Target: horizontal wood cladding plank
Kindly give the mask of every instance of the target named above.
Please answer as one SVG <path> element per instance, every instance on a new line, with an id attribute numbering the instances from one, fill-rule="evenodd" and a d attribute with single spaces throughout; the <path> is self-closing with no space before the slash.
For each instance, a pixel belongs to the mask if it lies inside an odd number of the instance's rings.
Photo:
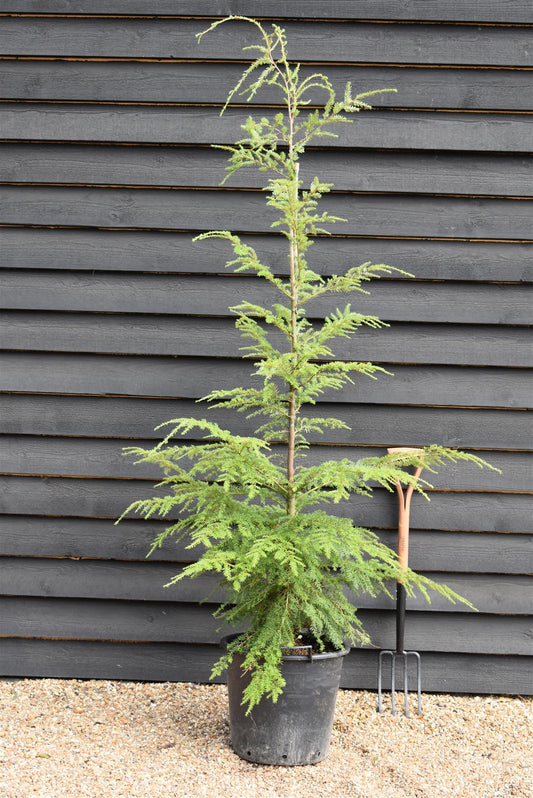
<path id="1" fill-rule="evenodd" d="M 132 502 L 158 494 L 158 490 L 145 481 L 16 476 L 1 476 L 0 512 L 17 515 L 117 519 Z M 413 500 L 411 529 L 528 533 L 533 532 L 533 496 L 524 494 L 508 494 L 465 492 L 436 492 L 432 493 L 430 503 L 417 495 Z M 393 529 L 397 528 L 397 503 L 394 495 L 377 489 L 372 498 L 354 496 L 341 505 L 329 506 L 331 514 L 354 518 L 358 525 Z"/>
<path id="2" fill-rule="evenodd" d="M 10 392 L 161 397 L 183 399 L 198 399 L 214 389 L 231 389 L 243 383 L 260 384 L 250 378 L 250 364 L 242 360 L 227 360 L 212 358 L 117 356 L 21 352 L 0 353 L 0 391 Z M 324 400 L 337 403 L 356 402 L 384 405 L 396 404 L 504 408 L 528 408 L 531 403 L 531 376 L 525 369 L 410 366 L 395 365 L 393 376 L 380 375 L 378 389 L 375 382 L 362 378 L 355 384 L 324 395 Z"/>
<path id="3" fill-rule="evenodd" d="M 220 118 L 219 109 L 201 105 L 195 108 L 151 106 L 16 103 L 0 103 L 1 140 L 33 141 L 180 144 L 232 144 L 242 136 L 241 126 L 248 115 L 248 110 L 231 108 Z M 354 124 L 339 125 L 338 138 L 328 139 L 328 147 L 386 148 L 391 149 L 490 152 L 531 152 L 530 118 L 523 114 L 494 114 L 375 110 L 356 116 Z M 266 111 L 258 108 L 257 115 Z"/>
<path id="4" fill-rule="evenodd" d="M 318 175 L 334 184 L 336 190 L 351 191 L 465 194 L 470 195 L 531 196 L 533 158 L 526 155 L 519 156 L 502 153 L 497 155 L 414 152 L 309 150 L 302 160 L 300 174 L 305 185 Z M 0 143 L 0 181 L 20 183 L 81 184 L 137 186 L 216 187 L 223 181 L 228 155 L 218 150 L 190 147 L 110 146 Z M 247 169 L 236 172 L 227 185 L 232 188 L 262 188 L 266 176 Z"/>
<path id="5" fill-rule="evenodd" d="M 265 281 L 237 276 L 158 275 L 48 270 L 5 270 L 1 271 L 2 291 L 0 302 L 4 309 L 18 310 L 71 311 L 122 313 L 211 315 L 222 316 L 231 314 L 228 309 L 243 299 L 251 302 L 270 306 L 279 300 L 280 294 Z M 324 317 L 349 300 L 358 312 L 375 315 L 386 321 L 416 321 L 473 324 L 533 324 L 533 285 L 517 285 L 428 282 L 401 280 L 374 280 L 364 288 L 369 294 L 353 292 L 350 296 L 328 295 L 307 304 L 309 317 Z"/>
<path id="6" fill-rule="evenodd" d="M 530 657 L 487 656 L 470 654 L 444 654 L 425 652 L 423 659 L 423 688 L 425 692 L 491 694 L 507 694 L 528 695 L 533 693 L 530 676 L 532 662 Z M 377 689 L 377 652 L 372 652 L 362 649 L 353 649 L 344 662 L 340 688 L 363 689 Z M 390 707 L 386 697 L 384 707 Z"/>
<path id="7" fill-rule="evenodd" d="M 0 334 L 3 348 L 14 350 L 152 355 L 235 357 L 245 343 L 230 319 L 119 314 L 85 314 L 42 312 L 5 311 L 0 320 Z M 533 365 L 533 331 L 523 327 L 444 325 L 399 322 L 378 331 L 362 326 L 352 338 L 334 343 L 331 347 L 337 358 L 390 363 L 525 367 Z M 271 342 L 284 350 L 286 341 L 272 334 Z"/>
<path id="8" fill-rule="evenodd" d="M 528 411 L 415 407 L 354 404 L 330 404 L 322 402 L 306 411 L 310 417 L 332 415 L 344 422 L 350 429 L 330 430 L 324 435 L 309 436 L 316 443 L 395 446 L 408 445 L 424 445 L 433 440 L 454 447 L 481 449 L 517 449 L 525 451 L 533 449 L 533 431 Z M 233 410 L 199 405 L 191 400 L 178 400 L 18 394 L 0 394 L 0 433 L 16 435 L 67 436 L 94 438 L 127 438 L 133 443 L 138 439 L 160 440 L 161 432 L 153 430 L 156 425 L 172 418 L 197 415 L 206 412 L 213 421 L 242 435 L 252 435 L 259 424 L 253 419 L 248 420 Z"/>
<path id="9" fill-rule="evenodd" d="M 406 649 L 422 652 L 435 651 L 476 654 L 525 655 L 530 657 L 533 653 L 533 621 L 531 617 L 491 616 L 487 615 L 481 616 L 462 614 L 440 614 L 438 621 L 428 613 L 410 612 L 406 620 L 405 643 Z M 395 648 L 395 613 L 365 610 L 361 610 L 360 618 L 372 641 L 372 647 Z"/>
<path id="10" fill-rule="evenodd" d="M 136 103 L 224 104 L 230 90 L 238 83 L 243 71 L 242 64 L 220 63 L 105 61 L 60 61 L 6 60 L 1 67 L 5 78 L 0 95 L 3 100 Z M 432 68 L 401 66 L 347 66 L 329 65 L 326 71 L 335 91 L 341 96 L 348 81 L 352 82 L 354 94 L 360 94 L 382 88 L 394 87 L 398 93 L 387 92 L 373 96 L 370 101 L 374 107 L 428 108 L 458 110 L 490 110 L 529 111 L 533 104 L 533 87 L 528 70 Z M 251 105 L 284 105 L 284 97 L 278 87 L 264 86 L 251 100 Z M 311 89 L 305 98 L 315 105 L 325 102 L 324 91 Z M 311 66 L 302 66 L 302 79 L 310 76 L 317 70 Z"/>
<path id="11" fill-rule="evenodd" d="M 0 637 L 57 638 L 64 640 L 93 640 L 216 644 L 222 635 L 232 632 L 229 626 L 217 633 L 220 622 L 212 618 L 213 607 L 190 604 L 172 604 L 167 602 L 121 601 L 108 601 L 86 599 L 22 598 L 0 598 L 4 618 L 0 622 Z M 518 619 L 519 623 L 514 626 L 521 630 L 520 622 L 526 619 Z M 523 653 L 509 649 L 506 653 Z"/>
<path id="12" fill-rule="evenodd" d="M 111 559 L 124 561 L 143 560 L 147 555 L 153 539 L 166 525 L 160 521 L 123 520 L 116 527 L 111 519 L 68 518 L 13 515 L 0 515 L 0 555 L 6 557 L 49 557 Z M 410 535 L 410 563 L 413 568 L 426 571 L 491 573 L 516 574 L 533 572 L 533 536 L 526 534 L 476 532 L 472 533 L 428 531 L 414 529 Z M 168 538 L 162 546 L 150 555 L 150 561 L 187 562 L 199 555 L 201 549 L 187 550 L 188 541 Z M 397 533 L 391 530 L 378 530 L 379 539 L 395 550 Z"/>
<path id="13" fill-rule="evenodd" d="M 219 628 L 220 622 L 212 617 L 212 608 L 190 604 L 174 604 L 155 602 L 126 602 L 44 598 L 0 598 L 0 637 L 73 640 L 93 640 L 216 644 L 224 634 L 232 633 L 230 627 Z M 410 612 L 407 620 L 406 647 L 420 651 L 513 655 L 531 655 L 533 651 L 533 621 L 530 617 L 510 616 L 503 617 L 441 614 L 437 621 L 426 613 Z M 394 644 L 395 616 L 392 612 L 360 610 L 359 617 L 372 642 L 372 647 L 385 648 Z"/>
<path id="14" fill-rule="evenodd" d="M 231 250 L 226 242 L 213 239 L 208 242 L 192 242 L 192 234 L 133 231 L 14 228 L 0 227 L 0 240 L 3 256 L 0 268 L 81 270 L 98 272 L 107 270 L 182 273 L 218 273 L 223 271 L 225 262 L 231 258 Z M 389 263 L 424 279 L 485 281 L 491 280 L 533 282 L 533 243 L 468 241 L 395 240 L 359 238 L 324 238 L 315 238 L 308 255 L 310 266 L 324 275 L 343 272 L 352 266 L 370 260 L 376 263 Z M 242 236 L 243 241 L 255 248 L 259 256 L 278 273 L 287 273 L 288 261 L 285 242 L 279 235 Z"/>
<path id="15" fill-rule="evenodd" d="M 257 420 L 248 420 L 234 411 L 200 405 L 190 400 L 167 400 L 100 397 L 0 394 L 0 432 L 14 435 L 67 436 L 93 438 L 126 438 L 134 445 L 136 439 L 159 440 L 162 432 L 153 430 L 157 424 L 172 418 L 209 413 L 209 419 L 242 435 L 252 435 L 257 426 Z M 424 445 L 434 440 L 453 447 L 481 449 L 518 449 L 526 451 L 533 448 L 533 436 L 528 411 L 415 407 L 329 404 L 322 402 L 306 411 L 311 418 L 317 415 L 333 415 L 348 425 L 350 429 L 328 431 L 325 435 L 309 436 L 316 443 L 395 446 L 406 445 Z M 186 438 L 194 438 L 192 431 Z"/>
<path id="16" fill-rule="evenodd" d="M 158 521 L 151 524 L 147 522 L 126 520 L 117 525 L 110 519 L 66 518 L 50 518 L 35 516 L 11 515 L 0 515 L 0 556 L 53 557 L 129 560 L 143 560 L 147 555 L 157 531 L 163 531 L 165 524 Z M 179 544 L 173 540 L 168 540 L 163 548 L 152 554 L 150 560 L 179 561 L 184 562 L 191 559 L 191 552 L 186 551 L 186 543 Z M 509 545 L 515 552 L 515 563 L 518 564 L 523 553 L 527 552 L 529 536 L 518 535 L 515 549 L 512 540 Z"/>
<path id="17" fill-rule="evenodd" d="M 126 439 L 106 439 L 68 438 L 19 435 L 5 435 L 2 440 L 2 447 L 0 451 L 0 473 L 14 474 L 146 479 L 156 480 L 164 476 L 159 468 L 152 464 L 134 464 L 136 457 L 123 457 L 123 448 L 133 443 Z M 490 451 L 483 454 L 484 458 L 493 466 L 502 470 L 501 475 L 488 469 L 480 469 L 477 465 L 464 463 L 442 468 L 438 474 L 425 473 L 425 479 L 437 489 L 525 492 L 533 492 L 533 470 L 531 452 L 515 452 L 509 453 Z M 346 459 L 355 460 L 366 457 L 379 457 L 386 453 L 384 447 L 357 447 L 345 445 L 321 446 L 311 446 L 304 460 L 299 461 L 302 467 L 316 465 L 325 461 Z M 150 448 L 155 442 L 140 440 L 134 444 Z M 185 442 L 179 437 L 175 443 Z M 162 434 L 171 430 L 170 425 Z"/>
<path id="18" fill-rule="evenodd" d="M 377 19 L 407 21 L 424 21 L 530 23 L 530 9 L 526 0 L 506 0 L 505 4 L 492 0 L 484 0 L 480 5 L 479 0 L 443 0 L 437 5 L 424 3 L 422 6 L 418 0 L 406 0 L 400 5 L 394 0 L 374 0 L 371 4 L 367 3 L 354 5 L 353 0 L 333 0 L 326 5 L 320 0 L 292 0 L 289 5 L 283 0 L 269 0 L 267 18 L 356 19 Z M 8 0 L 2 9 L 3 13 L 46 13 L 66 15 L 70 14 L 137 15 L 154 15 L 154 5 L 146 0 L 123 0 L 111 3 L 107 0 L 63 0 L 59 12 L 56 0 Z M 228 12 L 228 4 L 219 0 L 180 0 L 179 13 L 185 16 L 225 16 Z M 249 16 L 257 13 L 257 3 L 250 0 L 231 0 L 231 13 Z M 156 16 L 178 16 L 175 0 L 159 0 Z"/>
<path id="19" fill-rule="evenodd" d="M 221 656 L 219 646 L 169 643 L 118 643 L 75 641 L 57 641 L 7 638 L 2 641 L 1 673 L 5 676 L 107 679 L 177 682 L 207 682 L 214 662 Z M 424 655 L 424 691 L 483 694 L 531 695 L 531 657 L 460 654 L 442 654 L 429 652 Z M 377 689 L 377 652 L 354 648 L 345 659 L 341 684 L 344 689 Z M 216 683 L 225 682 L 225 676 L 216 678 Z"/>
<path id="20" fill-rule="evenodd" d="M 3 560 L 3 573 L 1 595 L 6 596 L 64 598 L 111 599 L 123 601 L 194 602 L 207 600 L 214 605 L 225 600 L 226 590 L 217 577 L 201 575 L 191 580 L 183 580 L 170 587 L 164 587 L 174 575 L 181 573 L 181 569 L 174 564 L 160 563 L 120 563 L 108 561 L 42 559 L 17 557 Z M 440 573 L 433 575 L 436 581 L 443 582 L 474 604 L 481 613 L 531 616 L 533 597 L 533 576 Z M 450 602 L 432 592 L 430 605 L 420 594 L 407 599 L 407 609 L 433 614 L 443 612 L 453 614 L 474 613 L 462 604 Z M 360 609 L 394 610 L 395 600 L 385 595 L 374 597 L 362 593 L 352 599 Z"/>
<path id="21" fill-rule="evenodd" d="M 196 190 L 5 186 L 0 187 L 0 224 L 159 229 L 202 231 L 233 228 L 235 232 L 266 233 L 278 217 L 266 204 L 264 192 Z M 324 197 L 320 204 L 321 210 L 345 220 L 326 226 L 337 235 L 392 236 L 408 236 L 487 239 L 531 239 L 531 200 L 509 199 L 335 194 Z"/>
<path id="22" fill-rule="evenodd" d="M 488 65 L 495 66 L 529 66 L 533 64 L 528 30 L 518 27 L 499 28 L 464 25 L 394 25 L 377 23 L 314 21 L 303 19 L 299 21 L 286 20 L 282 23 L 288 37 L 290 58 L 303 61 L 426 64 Z M 242 56 L 241 47 L 257 43 L 256 30 L 244 24 L 229 25 L 217 29 L 198 44 L 194 35 L 208 25 L 201 20 L 187 19 L 64 18 L 14 17 L 3 19 L 0 28 L 0 55 L 28 56 L 190 59 L 234 59 Z"/>
<path id="23" fill-rule="evenodd" d="M 181 681 L 208 682 L 213 663 L 221 656 L 219 646 L 178 644 L 122 643 L 4 639 L 2 645 L 4 654 L 1 661 L 0 670 L 3 676 L 41 677 L 159 681 Z M 223 682 L 226 678 L 219 678 L 218 683 Z"/>

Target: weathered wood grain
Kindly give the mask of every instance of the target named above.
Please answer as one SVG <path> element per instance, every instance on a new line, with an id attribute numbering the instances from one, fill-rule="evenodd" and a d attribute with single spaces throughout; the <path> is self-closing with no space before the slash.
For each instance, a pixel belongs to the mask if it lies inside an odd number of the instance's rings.
<path id="1" fill-rule="evenodd" d="M 193 243 L 191 233 L 173 233 L 137 231 L 46 229 L 0 227 L 0 240 L 3 256 L 0 268 L 69 269 L 100 271 L 190 273 L 220 273 L 232 254 L 227 242 L 214 240 Z M 365 262 L 388 263 L 424 279 L 520 282 L 533 283 L 533 243 L 508 242 L 417 240 L 389 240 L 385 238 L 338 238 L 316 238 L 309 252 L 309 262 L 313 269 L 323 274 L 342 273 L 352 266 Z M 242 240 L 255 248 L 259 256 L 279 274 L 288 273 L 285 243 L 276 235 L 242 236 Z"/>
<path id="2" fill-rule="evenodd" d="M 520 27 L 495 28 L 491 26 L 402 24 L 394 26 L 379 23 L 322 21 L 320 25 L 304 18 L 298 21 L 284 20 L 283 25 L 290 45 L 289 54 L 292 59 L 328 62 L 352 62 L 408 64 L 440 64 L 512 66 L 532 66 L 529 31 Z M 31 56 L 190 59 L 233 59 L 247 56 L 239 51 L 241 47 L 255 43 L 255 30 L 244 24 L 235 23 L 215 30 L 198 45 L 194 34 L 207 28 L 207 21 L 188 19 L 131 19 L 58 17 L 52 18 L 26 17 L 3 18 L 0 28 L 0 54 Z"/>
<path id="3" fill-rule="evenodd" d="M 147 674 L 151 674 L 150 681 L 208 681 L 212 666 L 220 654 L 219 646 L 175 644 L 96 643 L 92 642 L 31 640 L 5 638 L 2 642 L 4 654 L 1 667 L 2 674 L 8 676 L 74 678 L 146 680 Z"/>
<path id="4" fill-rule="evenodd" d="M 5 311 L 0 320 L 0 332 L 5 349 L 28 350 L 136 355 L 169 355 L 179 357 L 236 357 L 246 344 L 230 319 L 122 314 L 85 314 L 42 312 Z M 483 325 L 471 326 L 398 323 L 378 330 L 362 326 L 353 337 L 333 343 L 332 350 L 339 359 L 387 363 L 527 367 L 533 364 L 533 337 L 529 328 Z M 284 352 L 287 343 L 280 336 L 272 335 L 270 340 Z"/>
<path id="5" fill-rule="evenodd" d="M 219 624 L 212 616 L 213 606 L 201 606 L 191 603 L 175 604 L 147 601 L 134 601 L 124 602 L 45 598 L 11 598 L 0 598 L 2 613 L 0 621 L 0 637 L 57 638 L 64 640 L 93 640 L 155 642 L 205 643 L 216 644 L 221 635 L 216 632 Z M 224 633 L 229 634 L 231 629 L 227 626 Z"/>
<path id="6" fill-rule="evenodd" d="M 531 657 L 517 657 L 470 655 L 466 654 L 444 655 L 439 653 L 425 652 L 423 658 L 423 690 L 445 693 L 506 694 L 499 685 L 507 684 L 512 693 L 520 695 L 531 695 L 532 689 L 529 674 L 532 663 Z M 345 660 L 340 686 L 360 689 L 377 689 L 377 653 L 354 648 Z"/>
<path id="7" fill-rule="evenodd" d="M 158 466 L 147 464 L 134 465 L 135 457 L 123 457 L 123 448 L 132 444 L 126 439 L 101 439 L 19 436 L 5 435 L 0 453 L 0 473 L 15 474 L 147 479 L 156 480 L 163 475 Z M 525 492 L 533 492 L 533 468 L 530 452 L 509 453 L 488 451 L 483 456 L 493 466 L 501 470 L 502 474 L 471 464 L 464 463 L 442 467 L 436 475 L 427 472 L 422 476 L 437 489 Z M 344 445 L 328 446 L 324 444 L 310 448 L 300 466 L 313 466 L 329 460 L 346 458 L 352 460 L 368 457 L 378 457 L 385 454 L 385 447 L 365 447 Z M 151 449 L 155 442 L 140 440 L 133 445 Z M 172 429 L 172 425 L 161 430 L 162 436 Z M 203 435 L 198 434 L 196 439 L 201 440 Z"/>
<path id="8" fill-rule="evenodd" d="M 4 595 L 34 597 L 104 599 L 127 601 L 197 602 L 206 599 L 215 604 L 225 601 L 226 591 L 217 578 L 201 575 L 192 580 L 183 580 L 169 588 L 165 586 L 175 574 L 182 572 L 175 564 L 157 563 L 118 563 L 109 561 L 40 559 L 16 557 L 4 561 L 4 575 L 1 588 Z M 431 573 L 432 578 L 447 585 L 474 604 L 480 612 L 528 616 L 533 598 L 533 576 L 470 574 L 466 575 Z M 462 603 L 451 603 L 436 593 L 431 595 L 431 605 L 420 595 L 407 598 L 407 609 L 434 614 L 440 612 L 455 614 L 474 613 Z M 360 609 L 394 610 L 395 600 L 386 596 L 372 597 L 364 595 L 352 598 Z"/>
<path id="9" fill-rule="evenodd" d="M 122 602 L 44 598 L 0 598 L 0 638 L 18 638 L 77 640 L 216 644 L 223 635 L 232 632 L 230 627 L 219 629 L 220 622 L 212 617 L 212 607 L 192 604 L 174 604 L 138 601 Z M 433 651 L 476 654 L 527 655 L 531 653 L 531 621 L 526 617 L 488 617 L 481 626 L 476 617 L 466 614 L 439 614 L 438 620 L 424 612 L 409 612 L 407 625 L 406 647 L 420 651 Z M 395 617 L 391 612 L 360 610 L 359 616 L 371 639 L 373 647 L 385 648 L 394 644 Z"/>
<path id="10" fill-rule="evenodd" d="M 1 140 L 77 142 L 105 142 L 159 144 L 233 144 L 241 135 L 240 126 L 245 120 L 249 110 L 231 108 L 220 118 L 219 108 L 199 106 L 195 108 L 182 107 L 72 104 L 5 102 L 0 105 Z M 531 153 L 530 121 L 527 114 L 494 114 L 377 110 L 357 115 L 355 123 L 339 126 L 338 138 L 329 140 L 329 147 L 385 148 L 389 149 Z M 265 114 L 265 109 L 257 109 L 257 114 Z"/>
<path id="11" fill-rule="evenodd" d="M 243 383 L 258 384 L 250 375 L 250 364 L 242 360 L 228 360 L 212 358 L 117 356 L 60 353 L 22 352 L 0 354 L 0 390 L 9 392 L 162 397 L 182 399 L 190 398 L 199 399 L 215 388 L 230 389 Z M 370 379 L 362 378 L 354 385 L 347 385 L 338 391 L 324 394 L 324 400 L 337 403 L 356 402 L 384 405 L 396 404 L 502 408 L 526 408 L 531 406 L 531 376 L 525 369 L 412 366 L 394 365 L 393 376 L 380 374 L 379 391 Z"/>
<path id="12" fill-rule="evenodd" d="M 0 224 L 47 225 L 204 231 L 226 229 L 229 215 L 238 222 L 233 232 L 266 233 L 276 219 L 274 212 L 266 205 L 264 193 L 259 191 L 144 189 L 82 188 L 1 186 L 0 191 Z M 326 227 L 336 235 L 391 236 L 427 236 L 454 239 L 531 239 L 531 201 L 515 199 L 494 199 L 381 195 L 352 195 L 339 193 L 323 197 L 320 208 L 341 220 Z"/>
<path id="13" fill-rule="evenodd" d="M 311 435 L 310 439 L 317 443 L 364 445 L 371 443 L 378 446 L 423 445 L 435 441 L 454 447 L 501 450 L 518 448 L 523 451 L 533 450 L 533 431 L 527 411 L 404 406 L 351 404 L 329 404 L 321 401 L 317 407 L 306 410 L 310 417 L 317 415 L 333 415 L 343 421 L 350 429 L 328 431 L 323 435 Z M 234 411 L 197 404 L 191 400 L 115 398 L 102 396 L 58 396 L 23 394 L 0 394 L 0 433 L 22 435 L 126 438 L 133 442 L 137 439 L 160 440 L 160 431 L 153 431 L 156 425 L 172 418 L 208 413 L 211 420 L 242 435 L 253 434 L 258 425 L 257 419 L 248 420 Z"/>
<path id="14" fill-rule="evenodd" d="M 111 519 L 70 518 L 15 515 L 1 515 L 0 520 L 0 555 L 4 557 L 45 557 L 110 559 L 122 561 L 145 560 L 153 539 L 166 525 L 160 521 L 124 520 L 116 526 Z M 528 534 L 469 532 L 444 532 L 413 529 L 410 536 L 410 563 L 413 568 L 428 571 L 434 569 L 441 571 L 488 573 L 516 574 L 533 572 L 533 540 Z M 163 545 L 151 554 L 148 562 L 157 561 L 182 563 L 191 561 L 200 554 L 201 548 L 187 549 L 188 542 L 169 538 Z M 379 539 L 396 550 L 397 534 L 395 530 L 378 530 Z"/>
<path id="15" fill-rule="evenodd" d="M 1 476 L 0 512 L 10 514 L 117 519 L 132 502 L 160 494 L 149 482 L 133 480 L 86 479 Z M 533 496 L 524 494 L 507 494 L 464 492 L 444 492 L 434 491 L 430 502 L 419 496 L 414 497 L 411 524 L 413 529 L 494 532 L 507 532 L 526 534 L 533 532 Z M 352 497 L 341 505 L 333 505 L 328 508 L 331 513 L 353 518 L 361 526 L 395 529 L 397 525 L 397 504 L 395 496 L 377 489 L 372 497 Z"/>
<path id="16" fill-rule="evenodd" d="M 354 7 L 353 0 L 332 0 L 325 6 L 321 0 L 292 0 L 289 6 L 284 0 L 270 0 L 268 7 L 269 16 L 276 18 L 353 19 L 366 19 L 486 22 L 513 23 L 530 22 L 529 7 L 526 0 L 506 0 L 505 4 L 492 0 L 484 0 L 481 5 L 478 0 L 443 0 L 436 6 L 429 4 L 420 5 L 416 0 L 406 0 L 400 5 L 394 0 L 375 0 L 371 4 L 359 3 Z M 146 0 L 123 0 L 111 3 L 107 0 L 63 0 L 60 14 L 89 14 L 154 15 L 153 5 Z M 180 0 L 179 13 L 184 16 L 223 16 L 230 13 L 227 3 L 220 0 Z M 57 0 L 7 0 L 3 9 L 4 13 L 58 13 Z M 257 12 L 257 4 L 248 0 L 232 0 L 231 13 L 250 16 Z M 159 0 L 156 15 L 176 15 L 176 3 L 172 0 Z"/>
<path id="17" fill-rule="evenodd" d="M 237 84 L 242 73 L 242 65 L 227 63 L 104 61 L 60 61 L 5 60 L 2 67 L 5 78 L 1 91 L 1 99 L 40 101 L 212 104 L 223 105 L 231 88 Z M 398 93 L 387 92 L 373 96 L 370 103 L 375 107 L 396 107 L 416 109 L 529 111 L 533 103 L 533 88 L 528 71 L 503 69 L 425 68 L 404 66 L 348 66 L 329 65 L 328 76 L 340 97 L 348 80 L 352 82 L 355 95 L 392 86 Z M 266 86 L 251 99 L 250 105 L 285 105 L 279 87 Z M 314 89 L 305 95 L 312 105 L 322 105 L 328 97 L 322 90 Z M 302 77 L 311 76 L 317 68 L 303 66 Z"/>
<path id="18" fill-rule="evenodd" d="M 465 194 L 470 195 L 532 196 L 532 171 L 533 159 L 527 155 L 470 153 L 467 171 L 464 165 L 464 156 L 452 153 L 408 152 L 353 150 L 332 151 L 323 149 L 310 151 L 302 162 L 300 174 L 305 186 L 316 174 L 334 184 L 336 190 L 349 191 Z M 0 144 L 0 181 L 10 183 L 31 183 L 132 186 L 218 187 L 225 176 L 227 154 L 215 149 L 185 146 L 178 147 L 67 145 L 46 144 Z M 261 188 L 265 177 L 249 170 L 240 170 L 226 183 L 229 188 Z"/>
<path id="19" fill-rule="evenodd" d="M 2 674 L 10 676 L 146 680 L 146 674 L 150 672 L 152 681 L 178 681 L 207 682 L 213 663 L 220 657 L 220 650 L 218 646 L 171 643 L 96 643 L 81 641 L 67 641 L 60 643 L 44 640 L 30 640 L 6 638 L 2 642 Z M 512 693 L 523 695 L 531 695 L 531 681 L 529 677 L 531 658 L 516 656 L 499 656 L 459 654 L 451 655 L 428 652 L 424 654 L 424 690 L 437 692 Z M 352 651 L 345 660 L 341 687 L 355 689 L 376 689 L 377 652 L 358 649 Z M 226 680 L 222 675 L 215 682 Z"/>
<path id="20" fill-rule="evenodd" d="M 266 306 L 279 301 L 279 293 L 261 280 L 233 275 L 222 276 L 119 274 L 100 272 L 95 273 L 5 269 L 2 273 L 2 292 L 0 302 L 5 310 L 83 311 L 87 312 L 210 315 L 221 316 L 230 315 L 229 309 L 241 299 Z M 307 306 L 310 317 L 322 318 L 349 301 L 358 312 L 377 316 L 386 321 L 416 321 L 471 324 L 516 325 L 533 323 L 533 286 L 482 284 L 411 281 L 399 278 L 375 280 L 364 285 L 366 293 L 354 292 L 349 295 L 332 294 L 312 301 Z"/>

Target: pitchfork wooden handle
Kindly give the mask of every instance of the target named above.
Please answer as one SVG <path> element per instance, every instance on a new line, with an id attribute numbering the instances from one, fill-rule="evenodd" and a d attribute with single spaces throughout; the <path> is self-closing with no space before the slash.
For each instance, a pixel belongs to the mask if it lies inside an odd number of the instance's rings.
<path id="1" fill-rule="evenodd" d="M 398 555 L 399 563 L 402 569 L 408 568 L 410 507 L 411 499 L 414 488 L 414 483 L 409 485 L 405 493 L 399 480 L 396 484 L 396 490 L 398 495 L 399 505 L 398 534 Z M 388 454 L 409 454 L 413 453 L 423 455 L 424 449 L 409 447 L 395 447 L 387 449 Z M 418 467 L 415 472 L 414 476 L 415 482 L 419 479 L 423 467 Z"/>

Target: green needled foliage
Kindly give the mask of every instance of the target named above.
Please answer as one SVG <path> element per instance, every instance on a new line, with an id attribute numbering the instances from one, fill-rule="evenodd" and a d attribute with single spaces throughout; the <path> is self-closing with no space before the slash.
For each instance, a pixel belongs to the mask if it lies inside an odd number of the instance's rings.
<path id="1" fill-rule="evenodd" d="M 336 361 L 332 345 L 335 339 L 352 337 L 362 325 L 377 329 L 386 325 L 377 318 L 355 312 L 349 305 L 333 312 L 321 324 L 309 323 L 306 304 L 324 294 L 363 292 L 366 282 L 397 270 L 383 264 L 366 263 L 325 279 L 309 268 L 306 256 L 315 236 L 338 219 L 318 209 L 320 198 L 332 188 L 315 177 L 306 188 L 299 177 L 299 162 L 307 146 L 321 137 L 334 136 L 333 125 L 352 122 L 348 115 L 371 108 L 366 102 L 376 91 L 353 96 L 349 83 L 342 99 L 337 99 L 329 79 L 320 73 L 301 78 L 299 65 L 289 63 L 284 30 L 273 24 L 269 33 L 258 21 L 237 15 L 212 24 L 198 39 L 227 20 L 245 20 L 257 27 L 260 43 L 243 49 L 259 54 L 229 94 L 228 102 L 237 95 L 250 101 L 264 86 L 276 86 L 285 109 L 269 118 L 248 118 L 243 127 L 245 136 L 233 146 L 222 147 L 229 152 L 228 177 L 242 167 L 254 167 L 267 174 L 266 201 L 278 214 L 272 227 L 286 239 L 289 277 L 277 275 L 240 237 L 224 229 L 201 234 L 197 239 L 226 238 L 235 257 L 226 265 L 236 272 L 254 272 L 277 289 L 279 301 L 268 308 L 246 301 L 231 309 L 236 315 L 236 326 L 246 340 L 245 355 L 253 359 L 257 386 L 212 391 L 204 400 L 258 418 L 256 436 L 238 436 L 205 419 L 181 418 L 170 421 L 168 435 L 151 450 L 129 447 L 124 453 L 160 466 L 166 477 L 159 484 L 165 495 L 135 502 L 124 512 L 175 520 L 153 542 L 152 552 L 170 535 L 190 540 L 189 548 L 198 550 L 199 557 L 169 583 L 204 574 L 218 574 L 227 592 L 227 601 L 214 614 L 226 624 L 245 629 L 215 666 L 212 675 L 220 675 L 237 650 L 245 655 L 244 668 L 253 672 L 244 696 L 249 711 L 264 695 L 275 701 L 282 691 L 281 647 L 297 645 L 300 633 L 313 634 L 319 648 L 369 642 L 353 606 L 359 594 L 389 593 L 392 580 L 401 579 L 408 593 L 433 590 L 453 601 L 467 602 L 446 587 L 399 566 L 396 553 L 381 543 L 373 532 L 355 525 L 352 519 L 327 512 L 326 505 L 337 504 L 353 494 L 370 495 L 376 485 L 394 491 L 397 481 L 421 491 L 430 483 L 416 481 L 406 466 L 423 466 L 428 472 L 447 462 L 465 460 L 487 465 L 474 455 L 433 445 L 418 453 L 398 453 L 353 461 L 346 459 L 305 466 L 309 436 L 347 426 L 337 419 L 305 414 L 324 392 L 339 389 L 358 378 L 376 378 L 384 369 L 371 363 Z M 319 111 L 308 107 L 318 89 L 324 93 L 325 105 Z M 195 432 L 194 443 L 183 443 L 183 436 Z"/>

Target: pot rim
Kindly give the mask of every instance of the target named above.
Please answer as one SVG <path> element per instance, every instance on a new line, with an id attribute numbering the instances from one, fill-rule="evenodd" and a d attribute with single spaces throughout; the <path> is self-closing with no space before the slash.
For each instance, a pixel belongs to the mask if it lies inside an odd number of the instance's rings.
<path id="1" fill-rule="evenodd" d="M 343 649 L 327 652 L 303 654 L 282 654 L 282 661 L 307 661 L 312 662 L 316 660 L 322 660 L 338 658 L 347 655 L 351 649 L 346 644 Z M 220 647 L 227 648 L 228 643 L 241 635 L 243 633 L 235 633 L 224 636 L 220 641 Z M 303 648 L 303 646 L 296 646 L 292 647 L 284 647 L 282 651 L 294 649 Z"/>

